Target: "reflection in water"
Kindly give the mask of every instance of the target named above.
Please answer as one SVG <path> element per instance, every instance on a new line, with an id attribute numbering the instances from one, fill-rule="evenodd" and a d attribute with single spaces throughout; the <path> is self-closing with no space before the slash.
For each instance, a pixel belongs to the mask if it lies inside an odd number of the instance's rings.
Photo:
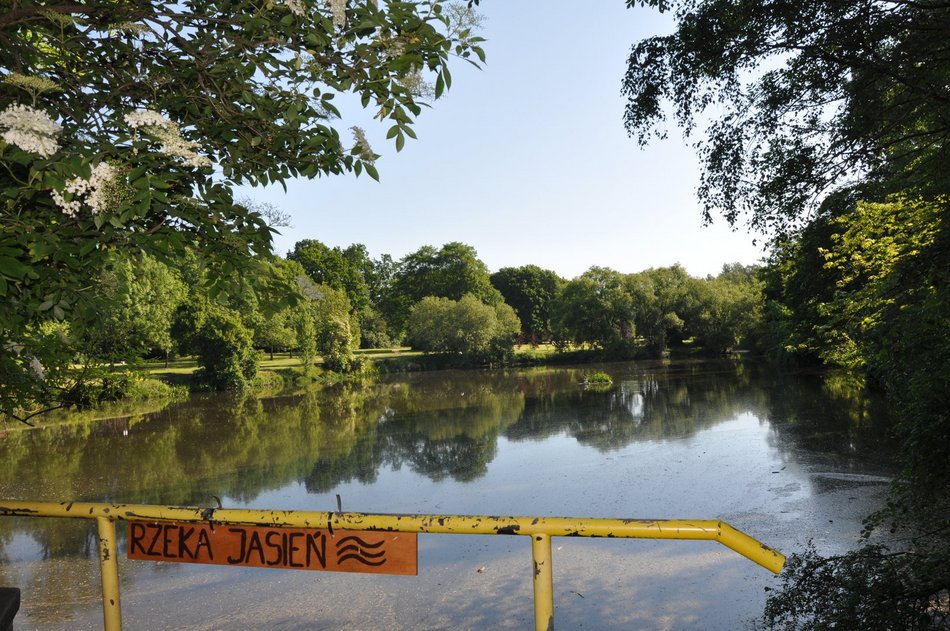
<path id="1" fill-rule="evenodd" d="M 603 454 L 603 458 L 634 443 L 681 441 L 744 414 L 768 424 L 769 445 L 783 454 L 827 454 L 844 463 L 874 453 L 875 424 L 885 423 L 883 412 L 848 381 L 836 376 L 793 376 L 772 372 L 753 364 L 724 362 L 626 363 L 597 366 L 612 375 L 615 386 L 607 391 L 586 391 L 581 384 L 590 368 L 547 368 L 505 372 L 452 371 L 393 377 L 372 386 L 342 384 L 298 394 L 263 399 L 204 396 L 171 406 L 157 413 L 112 420 L 8 431 L 0 436 L 0 497 L 58 501 L 63 499 L 164 504 L 211 505 L 213 495 L 249 505 L 262 493 L 301 483 L 309 494 L 329 493 L 344 483 L 374 484 L 388 471 L 407 470 L 430 481 L 462 483 L 474 493 L 504 441 L 510 449 L 566 437 Z M 95 542 L 91 525 L 68 520 L 0 519 L 0 583 L 18 584 L 25 576 L 9 574 L 17 559 L 63 559 L 95 556 Z M 54 563 L 36 566 L 55 569 L 61 574 L 42 577 L 44 603 L 74 603 L 91 597 L 76 586 L 86 583 L 88 568 L 65 571 Z M 13 546 L 14 538 L 29 535 L 34 546 Z M 822 484 L 863 483 L 828 476 Z"/>

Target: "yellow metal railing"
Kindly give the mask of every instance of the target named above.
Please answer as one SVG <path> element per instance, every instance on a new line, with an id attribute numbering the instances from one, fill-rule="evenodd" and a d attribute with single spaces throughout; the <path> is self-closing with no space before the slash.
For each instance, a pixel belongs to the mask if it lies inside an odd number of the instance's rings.
<path id="1" fill-rule="evenodd" d="M 182 507 L 143 505 L 67 502 L 60 503 L 0 500 L 0 516 L 81 518 L 97 520 L 103 601 L 104 628 L 108 631 L 121 630 L 121 618 L 115 525 L 116 520 L 139 521 L 210 522 L 240 526 L 258 526 L 453 534 L 520 535 L 531 537 L 533 558 L 535 626 L 537 631 L 553 630 L 553 578 L 551 537 L 564 536 L 696 540 L 714 540 L 775 573 L 779 573 L 786 562 L 784 556 L 724 522 L 716 520 L 647 520 L 582 518 L 383 514 Z"/>

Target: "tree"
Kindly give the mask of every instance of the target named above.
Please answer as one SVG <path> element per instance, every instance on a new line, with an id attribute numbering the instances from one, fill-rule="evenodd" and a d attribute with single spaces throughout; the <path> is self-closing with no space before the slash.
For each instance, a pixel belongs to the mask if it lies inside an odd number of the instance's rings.
<path id="1" fill-rule="evenodd" d="M 554 308 L 554 327 L 555 339 L 562 343 L 589 344 L 601 350 L 622 355 L 630 353 L 634 342 L 634 315 L 632 299 L 623 286 L 623 274 L 608 268 L 593 267 L 581 276 L 568 282 L 561 293 Z"/>
<path id="2" fill-rule="evenodd" d="M 299 262 L 307 274 L 315 283 L 329 286 L 345 292 L 355 313 L 360 314 L 369 306 L 369 289 L 363 272 L 369 265 L 369 259 L 364 246 L 357 244 L 344 249 L 337 247 L 331 248 L 319 241 L 307 239 L 296 243 L 292 252 L 288 253 L 287 259 Z"/>
<path id="3" fill-rule="evenodd" d="M 623 280 L 624 288 L 631 299 L 636 333 L 644 340 L 648 356 L 656 358 L 660 358 L 667 349 L 667 328 L 675 328 L 678 319 L 675 314 L 664 312 L 657 297 L 653 280 L 649 273 L 645 272 L 626 275 Z"/>
<path id="4" fill-rule="evenodd" d="M 294 308 L 286 307 L 268 317 L 264 317 L 258 328 L 254 330 L 253 338 L 255 346 L 267 350 L 272 360 L 276 351 L 283 351 L 295 348 L 297 344 L 297 337 L 294 324 Z"/>
<path id="5" fill-rule="evenodd" d="M 696 343 L 709 353 L 719 353 L 743 347 L 748 348 L 757 343 L 762 317 L 762 284 L 757 277 L 757 267 L 736 265 L 724 265 L 722 273 L 715 277 L 710 277 L 699 283 L 699 302 L 701 306 L 697 322 L 692 326 Z"/>
<path id="6" fill-rule="evenodd" d="M 663 134 L 670 102 L 677 122 L 688 134 L 711 114 L 714 118 L 697 144 L 704 164 L 699 193 L 707 222 L 721 212 L 731 224 L 746 216 L 753 228 L 779 235 L 797 226 L 804 214 L 816 212 L 827 193 L 858 185 L 864 197 L 882 201 L 881 192 L 904 190 L 927 198 L 950 190 L 950 176 L 947 172 L 950 104 L 946 91 L 950 45 L 950 6 L 940 1 L 909 2 L 901 1 L 831 2 L 819 0 L 738 3 L 733 0 L 651 1 L 628 0 L 628 5 L 645 4 L 674 9 L 677 26 L 673 34 L 645 39 L 631 49 L 623 90 L 627 98 L 625 127 L 643 143 Z"/>
<path id="7" fill-rule="evenodd" d="M 695 325 L 698 321 L 701 308 L 699 297 L 699 287 L 697 279 L 692 278 L 680 264 L 661 268 L 652 268 L 643 272 L 651 280 L 659 311 L 661 325 L 664 329 L 663 338 L 667 344 L 679 344 L 695 334 Z"/>
<path id="8" fill-rule="evenodd" d="M 362 130 L 352 127 L 352 142 L 334 125 L 341 114 L 332 101 L 336 94 L 351 93 L 391 126 L 388 135 L 401 150 L 423 105 L 419 81 L 432 77 L 436 98 L 451 84 L 448 62 L 453 55 L 477 64 L 483 56 L 470 10 L 446 11 L 438 1 L 404 3 L 287 1 L 266 3 L 214 0 L 198 4 L 159 0 L 117 4 L 111 0 L 58 4 L 13 3 L 0 17 L 0 164 L 0 221 L 0 352 L 9 360 L 12 346 L 45 364 L 58 359 L 24 333 L 35 323 L 62 318 L 82 300 L 89 280 L 111 265 L 116 251 L 144 251 L 173 266 L 185 247 L 197 247 L 214 265 L 212 279 L 224 280 L 252 254 L 268 252 L 271 233 L 261 214 L 233 201 L 234 185 L 283 183 L 290 178 L 350 172 L 378 177 L 372 151 Z M 1 402 L 6 414 L 55 397 L 54 383 L 47 392 Z M 15 361 L 0 361 L 4 369 L 25 369 Z M 23 374 L 2 376 L 17 381 Z"/>
<path id="9" fill-rule="evenodd" d="M 516 268 L 503 268 L 490 276 L 490 282 L 501 293 L 505 302 L 514 308 L 522 324 L 521 338 L 534 344 L 550 338 L 550 322 L 552 305 L 560 289 L 566 283 L 554 272 L 531 264 Z"/>
<path id="10" fill-rule="evenodd" d="M 790 582 L 769 599 L 765 623 L 773 628 L 837 628 L 843 621 L 866 628 L 935 628 L 946 623 L 943 602 L 950 558 L 950 472 L 946 438 L 950 430 L 944 394 L 950 387 L 950 350 L 947 346 L 950 300 L 947 296 L 948 240 L 950 105 L 946 87 L 950 72 L 950 5 L 941 1 L 868 0 L 864 2 L 699 0 L 676 2 L 676 33 L 639 42 L 631 52 L 625 81 L 627 129 L 645 143 L 665 117 L 664 103 L 671 100 L 676 118 L 688 134 L 714 103 L 717 115 L 698 144 L 705 165 L 699 191 L 707 220 L 720 211 L 731 224 L 744 215 L 753 227 L 771 236 L 776 249 L 766 274 L 768 339 L 770 347 L 862 370 L 872 386 L 882 388 L 902 419 L 895 428 L 904 466 L 902 479 L 893 486 L 887 508 L 868 520 L 869 531 L 883 525 L 910 529 L 908 549 L 893 555 L 869 544 L 841 559 L 795 558 Z"/>
<path id="11" fill-rule="evenodd" d="M 249 313 L 241 312 L 246 325 L 252 328 L 255 346 L 269 351 L 272 359 L 275 350 L 292 350 L 298 346 L 296 315 L 299 305 L 303 300 L 297 279 L 305 275 L 303 269 L 298 263 L 277 257 L 257 257 L 242 279 L 242 291 L 238 300 L 231 296 L 230 304 L 234 309 L 240 301 Z"/>
<path id="12" fill-rule="evenodd" d="M 243 390 L 249 386 L 257 371 L 256 357 L 253 348 L 251 332 L 246 328 L 237 312 L 193 293 L 176 313 L 173 331 L 174 336 L 181 352 L 196 355 L 199 367 L 195 374 L 196 381 L 216 390 Z"/>
<path id="13" fill-rule="evenodd" d="M 391 346 L 398 341 L 392 335 L 382 309 L 385 301 L 390 294 L 396 265 L 389 254 L 382 254 L 379 259 L 363 259 L 367 264 L 363 270 L 363 276 L 368 288 L 371 306 L 364 312 L 361 324 L 361 346 L 365 348 L 378 348 Z"/>
<path id="14" fill-rule="evenodd" d="M 468 293 L 487 305 L 496 305 L 504 301 L 502 296 L 491 284 L 487 267 L 478 257 L 473 247 L 457 242 L 451 242 L 437 250 L 431 246 L 424 246 L 400 260 L 395 271 L 389 294 L 381 305 L 392 335 L 400 334 L 404 331 L 410 310 L 415 303 L 428 296 L 444 297 L 453 300 L 459 300 Z"/>
<path id="15" fill-rule="evenodd" d="M 84 352 L 101 359 L 120 360 L 134 359 L 157 353 L 166 357 L 174 349 L 170 329 L 175 311 L 186 295 L 186 288 L 180 279 L 170 268 L 144 253 L 127 257 L 119 258 L 111 270 L 102 272 L 101 301 L 95 300 L 95 319 L 99 321 L 97 326 L 75 326 L 76 334 L 83 339 L 79 342 Z"/>
<path id="16" fill-rule="evenodd" d="M 457 301 L 442 297 L 429 296 L 421 300 L 412 308 L 408 321 L 408 341 L 413 348 L 429 352 L 457 354 L 464 363 L 496 363 L 505 361 L 510 357 L 514 340 L 520 330 L 520 323 L 513 309 L 504 302 L 494 306 L 484 304 L 474 296 L 466 295 Z"/>
<path id="17" fill-rule="evenodd" d="M 302 347 L 305 370 L 309 369 L 315 357 L 311 357 L 310 352 L 317 351 L 323 358 L 325 368 L 337 372 L 348 372 L 358 366 L 352 352 L 359 346 L 359 325 L 351 311 L 351 307 L 345 292 L 325 285 L 316 285 L 305 274 L 297 278 L 299 287 L 304 300 L 298 322 L 298 339 Z"/>
<path id="18" fill-rule="evenodd" d="M 950 232 L 947 228 L 947 217 L 943 204 L 893 196 L 887 203 L 858 203 L 856 211 L 831 222 L 832 234 L 828 247 L 820 250 L 827 268 L 837 279 L 833 296 L 820 307 L 815 329 L 821 355 L 827 362 L 864 370 L 875 384 L 879 385 L 904 414 L 898 430 L 903 439 L 903 460 L 912 486 L 900 490 L 901 503 L 934 524 L 941 524 L 950 534 L 950 446 L 944 438 L 950 434 L 950 417 L 946 410 L 946 394 L 950 389 L 950 338 Z M 950 541 L 945 542 L 950 559 Z"/>
<path id="19" fill-rule="evenodd" d="M 369 269 L 364 270 L 364 274 L 369 290 L 371 303 L 377 308 L 381 305 L 385 296 L 389 293 L 395 272 L 396 268 L 396 264 L 392 259 L 391 255 L 387 254 L 382 254 L 379 259 L 371 260 Z"/>

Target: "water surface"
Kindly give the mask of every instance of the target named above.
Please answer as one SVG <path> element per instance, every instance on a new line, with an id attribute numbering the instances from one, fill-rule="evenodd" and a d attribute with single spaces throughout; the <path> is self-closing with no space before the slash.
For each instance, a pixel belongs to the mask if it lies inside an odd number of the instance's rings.
<path id="1" fill-rule="evenodd" d="M 839 376 L 775 373 L 751 363 L 683 361 L 627 363 L 500 372 L 452 371 L 393 376 L 371 386 L 343 385 L 265 399 L 204 396 L 153 414 L 25 431 L 7 430 L 0 438 L 0 498 L 199 505 L 279 509 L 334 510 L 338 493 L 346 511 L 653 518 L 721 519 L 787 554 L 802 549 L 811 538 L 821 552 L 836 553 L 855 545 L 863 517 L 882 502 L 890 472 L 884 458 L 885 412 Z M 531 628 L 533 622 L 530 543 L 525 537 L 420 535 L 419 577 L 393 577 L 119 561 L 126 628 L 425 629 Z M 762 609 L 766 587 L 777 583 L 771 574 L 716 543 L 554 538 L 555 624 L 561 629 L 737 629 Z M 23 588 L 23 607 L 17 621 L 22 628 L 100 628 L 101 617 L 93 524 L 68 520 L 0 519 L 0 583 Z M 583 388 L 584 373 L 594 370 L 611 373 L 615 385 L 600 392 Z"/>

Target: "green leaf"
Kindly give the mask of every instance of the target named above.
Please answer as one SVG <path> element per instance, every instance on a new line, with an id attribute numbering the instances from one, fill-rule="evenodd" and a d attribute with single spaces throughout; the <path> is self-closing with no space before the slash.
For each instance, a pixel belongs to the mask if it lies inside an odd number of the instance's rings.
<path id="1" fill-rule="evenodd" d="M 133 182 L 140 179 L 147 173 L 148 169 L 148 165 L 141 165 L 131 170 L 128 176 L 128 181 Z"/>
<path id="2" fill-rule="evenodd" d="M 364 165 L 366 171 L 368 175 L 378 182 L 379 180 L 379 175 L 377 170 L 375 166 L 366 162 Z"/>
<path id="3" fill-rule="evenodd" d="M 85 257 L 94 250 L 95 250 L 98 245 L 98 242 L 93 240 L 88 240 L 80 246 L 79 252 L 80 256 Z"/>
<path id="4" fill-rule="evenodd" d="M 33 262 L 39 261 L 46 257 L 54 251 L 56 246 L 54 244 L 47 242 L 38 242 L 33 243 L 30 250 L 31 252 L 31 258 Z"/>
<path id="5" fill-rule="evenodd" d="M 405 137 L 401 129 L 397 136 L 395 144 L 397 152 L 401 151 L 405 144 Z"/>
<path id="6" fill-rule="evenodd" d="M 0 273 L 9 278 L 17 280 L 21 280 L 26 276 L 30 269 L 28 266 L 13 258 L 0 256 Z"/>

